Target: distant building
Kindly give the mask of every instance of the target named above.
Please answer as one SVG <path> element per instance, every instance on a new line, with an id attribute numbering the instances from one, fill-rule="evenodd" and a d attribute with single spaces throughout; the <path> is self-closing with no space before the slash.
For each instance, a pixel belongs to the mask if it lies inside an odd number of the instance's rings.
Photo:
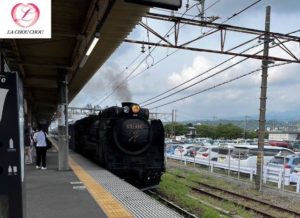
<path id="1" fill-rule="evenodd" d="M 186 136 L 190 138 L 194 138 L 195 137 L 197 133 L 196 132 L 196 128 L 194 127 L 188 127 L 188 131 L 186 135 Z"/>
<path id="2" fill-rule="evenodd" d="M 275 132 L 269 132 L 269 140 L 274 141 L 292 141 L 299 140 L 300 138 L 300 132 L 292 131 L 277 131 Z"/>

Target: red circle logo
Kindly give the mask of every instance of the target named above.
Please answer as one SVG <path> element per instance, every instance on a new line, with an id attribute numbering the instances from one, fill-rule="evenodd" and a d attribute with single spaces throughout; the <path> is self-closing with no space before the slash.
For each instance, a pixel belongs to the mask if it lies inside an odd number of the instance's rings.
<path id="1" fill-rule="evenodd" d="M 13 19 L 16 24 L 22 27 L 27 28 L 34 25 L 38 20 L 40 15 L 40 11 L 38 7 L 35 4 L 31 3 L 26 4 L 20 3 L 18 3 L 12 8 L 11 15 Z"/>

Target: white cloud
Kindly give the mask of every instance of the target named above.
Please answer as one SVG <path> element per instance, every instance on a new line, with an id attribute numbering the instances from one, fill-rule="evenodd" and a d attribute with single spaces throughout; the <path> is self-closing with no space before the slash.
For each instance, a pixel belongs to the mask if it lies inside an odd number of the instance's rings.
<path id="1" fill-rule="evenodd" d="M 174 108 L 199 118 L 217 116 L 221 118 L 258 114 L 261 80 L 261 71 L 224 85 L 158 109 L 157 112 L 169 112 Z M 230 57 L 222 55 L 187 51 L 179 51 L 167 58 L 129 82 L 128 87 L 132 95 L 132 101 L 142 102 L 198 75 Z M 299 64 L 293 64 L 269 69 L 267 103 L 267 112 L 286 111 L 300 109 L 300 98 L 298 94 L 300 87 Z M 112 89 L 107 84 L 108 77 L 105 73 L 105 69 L 110 68 L 117 75 L 123 71 L 138 55 L 142 56 L 123 73 L 118 76 L 123 78 L 130 73 L 146 54 L 141 55 L 141 45 L 123 44 L 91 80 L 78 96 L 74 102 L 86 104 L 95 102 Z M 300 6 L 300 1 L 290 0 L 288 4 L 275 0 L 265 0 L 230 21 L 229 24 L 264 29 L 265 5 L 271 4 L 273 11 L 271 17 L 271 30 L 284 33 L 291 31 L 297 28 L 299 16 L 295 7 L 290 5 Z M 200 91 L 231 79 L 261 67 L 261 60 L 250 59 L 246 61 L 169 98 L 149 106 L 153 107 Z M 206 12 L 207 16 L 216 15 L 221 16 L 220 22 L 253 2 L 252 0 L 242 1 L 225 0 L 219 3 Z M 219 48 L 220 44 L 217 34 L 198 41 L 192 45 L 202 48 Z M 239 33 L 227 34 L 225 49 L 230 48 L 253 37 L 247 37 Z M 180 40 L 185 40 L 197 37 L 202 30 L 207 31 L 207 29 L 184 27 L 179 35 Z M 187 84 L 183 87 L 204 79 L 244 58 L 236 58 Z M 175 50 L 161 48 L 157 48 L 152 54 L 154 64 Z M 148 23 L 158 32 L 167 32 L 172 25 L 148 19 Z M 147 41 L 147 31 L 136 28 L 129 37 Z M 291 58 L 279 48 L 270 50 L 270 55 Z M 114 93 L 105 103 L 109 105 L 120 105 L 120 101 Z M 294 43 L 290 43 L 286 45 L 299 57 L 300 53 L 299 46 Z M 145 62 L 139 66 L 134 75 L 148 68 Z M 262 49 L 261 46 L 246 53 L 252 54 Z M 247 45 L 235 51 L 240 52 L 251 45 Z M 151 40 L 158 41 L 158 38 L 150 35 Z M 148 57 L 148 66 L 151 61 Z M 186 116 L 178 119 L 187 119 Z M 207 6 L 212 2 L 207 1 Z M 255 45 L 257 41 L 250 44 Z"/>
<path id="2" fill-rule="evenodd" d="M 180 73 L 175 73 L 174 71 L 168 79 L 168 83 L 170 86 L 174 86 L 179 84 L 192 78 L 196 76 L 201 72 L 203 72 L 207 70 L 213 66 L 213 63 L 207 59 L 202 56 L 198 56 L 194 58 L 194 60 L 192 66 L 186 68 Z"/>

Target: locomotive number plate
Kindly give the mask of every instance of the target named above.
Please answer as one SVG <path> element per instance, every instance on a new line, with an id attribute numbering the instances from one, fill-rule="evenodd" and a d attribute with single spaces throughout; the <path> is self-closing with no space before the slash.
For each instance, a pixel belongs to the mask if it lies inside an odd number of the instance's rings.
<path id="1" fill-rule="evenodd" d="M 126 128 L 129 129 L 144 129 L 144 125 L 140 124 L 130 123 L 126 125 Z"/>

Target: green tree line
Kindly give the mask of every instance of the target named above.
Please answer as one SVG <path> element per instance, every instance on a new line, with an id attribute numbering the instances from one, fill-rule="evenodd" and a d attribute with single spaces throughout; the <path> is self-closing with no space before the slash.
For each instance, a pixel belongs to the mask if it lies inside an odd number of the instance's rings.
<path id="1" fill-rule="evenodd" d="M 230 139 L 243 138 L 244 136 L 244 130 L 241 128 L 235 125 L 231 124 L 221 124 L 217 125 L 200 125 L 194 126 L 196 128 L 197 133 L 197 137 L 208 137 L 214 139 L 221 138 Z M 165 125 L 165 131 L 167 136 L 169 136 L 175 133 L 175 135 L 184 135 L 188 133 L 188 127 L 190 127 L 194 125 L 190 124 L 185 124 L 175 123 L 173 124 L 169 123 Z M 256 131 L 246 131 L 245 134 L 245 138 L 257 138 L 258 136 Z"/>

